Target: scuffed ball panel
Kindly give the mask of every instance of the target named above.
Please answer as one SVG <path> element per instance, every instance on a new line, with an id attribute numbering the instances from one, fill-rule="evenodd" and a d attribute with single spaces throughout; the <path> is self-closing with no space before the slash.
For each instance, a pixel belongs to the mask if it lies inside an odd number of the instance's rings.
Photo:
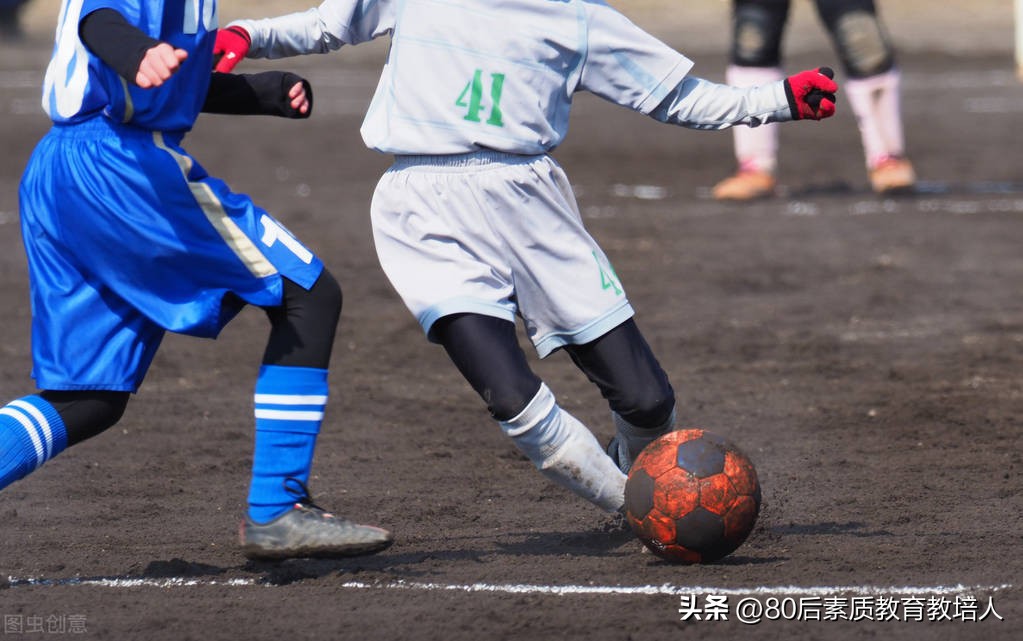
<path id="1" fill-rule="evenodd" d="M 707 553 L 717 549 L 724 538 L 725 525 L 722 517 L 702 507 L 697 507 L 676 520 L 676 532 L 675 543 L 697 552 L 706 557 Z"/>
<path id="2" fill-rule="evenodd" d="M 723 472 L 725 463 L 725 452 L 720 445 L 705 437 L 701 437 L 679 444 L 677 451 L 677 466 L 686 470 L 698 478 L 704 478 Z"/>
<path id="3" fill-rule="evenodd" d="M 664 559 L 674 562 L 686 564 L 693 564 L 700 563 L 703 559 L 699 553 L 681 546 L 675 545 L 668 545 L 659 548 L 649 542 L 645 542 L 647 547 Z"/>
<path id="4" fill-rule="evenodd" d="M 636 458 L 631 469 L 644 469 L 653 479 L 676 466 L 677 450 L 677 442 L 663 437 L 649 444 Z"/>
<path id="5" fill-rule="evenodd" d="M 699 505 L 700 493 L 698 481 L 690 477 L 686 471 L 674 467 L 656 478 L 653 494 L 654 509 L 659 513 L 670 516 L 688 513 Z"/>
<path id="6" fill-rule="evenodd" d="M 758 489 L 759 485 L 757 475 L 753 466 L 747 457 L 737 450 L 733 449 L 726 454 L 725 458 L 724 473 L 731 478 L 736 491 L 739 494 L 751 495 Z"/>
<path id="7" fill-rule="evenodd" d="M 750 496 L 743 496 L 738 498 L 729 511 L 724 515 L 723 520 L 725 528 L 725 537 L 734 544 L 735 549 L 745 541 L 752 530 L 759 514 L 759 501 Z"/>
<path id="8" fill-rule="evenodd" d="M 649 546 L 656 552 L 656 546 L 660 545 L 662 549 L 666 545 L 675 540 L 676 533 L 674 520 L 656 512 L 652 512 L 645 518 L 637 522 L 630 520 L 636 534 L 639 539 Z"/>
<path id="9" fill-rule="evenodd" d="M 724 515 L 731 507 L 737 496 L 732 483 L 728 476 L 722 473 L 698 481 L 699 491 L 699 505 L 704 508 L 718 515 Z"/>
<path id="10" fill-rule="evenodd" d="M 697 428 L 692 428 L 690 429 L 682 429 L 671 432 L 663 437 L 661 437 L 672 442 L 679 444 L 701 438 L 706 434 L 705 430 Z"/>
<path id="11" fill-rule="evenodd" d="M 627 513 L 631 518 L 644 519 L 654 507 L 655 480 L 649 475 L 645 469 L 637 469 L 635 474 L 630 474 L 627 480 L 625 488 L 625 506 Z"/>

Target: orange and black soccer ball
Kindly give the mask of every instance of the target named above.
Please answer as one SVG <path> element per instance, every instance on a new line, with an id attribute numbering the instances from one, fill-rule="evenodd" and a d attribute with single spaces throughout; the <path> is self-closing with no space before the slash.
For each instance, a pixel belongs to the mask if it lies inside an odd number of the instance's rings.
<path id="1" fill-rule="evenodd" d="M 704 563 L 719 559 L 731 553 L 745 541 L 755 524 L 761 503 L 761 491 L 755 468 L 748 458 L 725 438 L 701 429 L 684 429 L 666 434 L 649 444 L 636 458 L 630 470 L 625 488 L 626 518 L 638 538 L 655 554 L 670 561 L 684 563 Z"/>

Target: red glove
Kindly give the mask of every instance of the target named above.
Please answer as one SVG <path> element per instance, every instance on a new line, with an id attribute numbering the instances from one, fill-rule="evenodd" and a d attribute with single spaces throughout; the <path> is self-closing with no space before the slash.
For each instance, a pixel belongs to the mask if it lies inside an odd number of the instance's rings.
<path id="1" fill-rule="evenodd" d="M 217 32 L 213 50 L 214 58 L 214 71 L 226 73 L 231 71 L 246 55 L 251 45 L 251 38 L 246 30 L 238 26 L 230 26 Z"/>
<path id="2" fill-rule="evenodd" d="M 833 81 L 834 73 L 829 67 L 820 67 L 819 69 L 803 71 L 787 78 L 784 82 L 785 89 L 793 120 L 808 119 L 819 120 L 834 115 L 836 98 L 835 93 L 838 88 L 837 84 Z"/>

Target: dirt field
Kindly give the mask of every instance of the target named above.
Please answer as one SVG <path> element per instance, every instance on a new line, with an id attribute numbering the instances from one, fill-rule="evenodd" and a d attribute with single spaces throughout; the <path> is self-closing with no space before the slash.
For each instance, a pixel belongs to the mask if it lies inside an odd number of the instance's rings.
<path id="1" fill-rule="evenodd" d="M 888 23 L 902 46 L 906 138 L 922 181 L 917 195 L 880 200 L 868 191 L 858 136 L 847 108 L 829 122 L 789 124 L 782 133 L 782 197 L 740 207 L 709 200 L 709 186 L 732 170 L 731 135 L 671 129 L 586 96 L 579 97 L 568 142 L 555 153 L 572 180 L 588 225 L 612 258 L 643 328 L 679 393 L 681 421 L 725 434 L 742 446 L 759 468 L 765 502 L 757 527 L 745 545 L 719 564 L 689 567 L 661 563 L 589 505 L 548 484 L 515 452 L 438 347 L 429 346 L 376 265 L 367 216 L 370 194 L 388 159 L 363 148 L 358 132 L 383 49 L 294 61 L 316 88 L 316 115 L 307 123 L 205 116 L 185 144 L 207 168 L 270 209 L 321 255 L 343 284 L 347 300 L 333 362 L 332 399 L 314 470 L 313 489 L 322 504 L 395 531 L 396 545 L 378 556 L 339 562 L 245 563 L 234 542 L 247 486 L 252 433 L 251 392 L 267 326 L 260 312 L 247 309 L 217 342 L 169 336 L 121 424 L 60 456 L 0 494 L 0 638 L 81 636 L 100 639 L 388 639 L 464 641 L 483 639 L 788 639 L 1017 640 L 1023 613 L 1023 202 L 1023 88 L 1013 73 L 1011 2 L 949 2 L 923 16 L 893 6 Z M 28 43 L 0 46 L 0 328 L 0 397 L 5 400 L 31 392 L 26 274 L 17 221 L 17 182 L 32 147 L 48 126 L 37 106 L 41 73 L 48 59 L 43 9 L 33 6 Z M 605 404 L 562 353 L 535 364 L 564 405 L 606 440 L 612 431 Z M 692 2 L 699 19 L 664 36 L 698 59 L 697 74 L 720 80 L 726 63 L 721 33 L 700 41 L 698 30 L 728 15 L 723 2 Z M 802 2 L 789 69 L 836 61 L 816 30 L 812 12 Z M 683 600 L 728 597 L 728 621 L 679 620 Z M 740 623 L 736 607 L 745 599 L 766 608 L 758 625 Z M 800 605 L 838 612 L 822 622 L 770 607 Z M 927 606 L 919 621 L 908 620 L 918 599 Z M 882 621 L 885 605 L 897 605 L 897 620 Z"/>

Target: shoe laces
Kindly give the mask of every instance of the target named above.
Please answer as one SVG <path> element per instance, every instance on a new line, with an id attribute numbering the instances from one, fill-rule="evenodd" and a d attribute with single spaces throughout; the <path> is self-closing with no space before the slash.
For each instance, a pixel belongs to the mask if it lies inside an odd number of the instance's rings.
<path id="1" fill-rule="evenodd" d="M 878 158 L 873 164 L 872 169 L 877 170 L 901 164 L 904 162 L 904 157 L 897 154 L 888 154 Z"/>
<path id="2" fill-rule="evenodd" d="M 296 499 L 296 508 L 319 512 L 322 516 L 329 517 L 334 517 L 327 510 L 316 504 L 313 500 L 307 485 L 299 479 L 292 477 L 288 477 L 283 482 L 283 486 L 286 492 Z"/>

